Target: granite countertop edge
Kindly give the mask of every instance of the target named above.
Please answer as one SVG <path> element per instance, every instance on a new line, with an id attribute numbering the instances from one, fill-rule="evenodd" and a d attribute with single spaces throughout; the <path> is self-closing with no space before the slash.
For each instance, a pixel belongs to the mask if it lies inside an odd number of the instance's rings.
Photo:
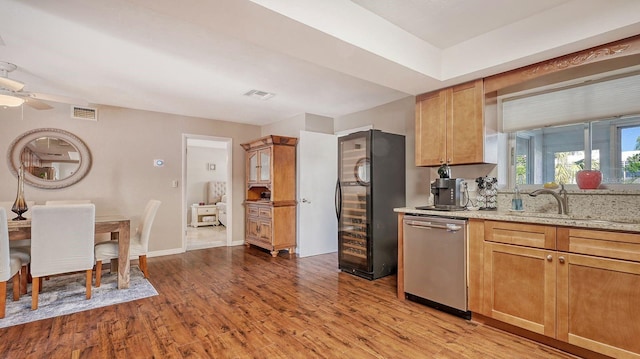
<path id="1" fill-rule="evenodd" d="M 605 220 L 585 218 L 573 218 L 569 215 L 554 214 L 546 213 L 528 213 L 524 212 L 516 213 L 498 210 L 494 211 L 471 210 L 451 211 L 447 211 L 425 210 L 406 207 L 394 208 L 394 211 L 398 213 L 428 215 L 453 218 L 483 219 L 526 223 L 565 226 L 620 231 L 635 232 L 640 233 L 640 224 L 636 223 L 624 223 L 613 220 Z"/>

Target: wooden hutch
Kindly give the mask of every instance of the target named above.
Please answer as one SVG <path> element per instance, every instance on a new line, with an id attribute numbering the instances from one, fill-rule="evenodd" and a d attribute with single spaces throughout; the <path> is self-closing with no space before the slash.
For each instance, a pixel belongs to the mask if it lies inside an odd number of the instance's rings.
<path id="1" fill-rule="evenodd" d="M 295 251 L 296 243 L 296 152 L 297 138 L 273 135 L 269 135 L 241 145 L 246 150 L 246 198 L 244 203 L 245 207 L 245 244 L 248 246 L 252 244 L 270 251 L 274 258 L 280 250 L 287 249 L 291 257 Z"/>

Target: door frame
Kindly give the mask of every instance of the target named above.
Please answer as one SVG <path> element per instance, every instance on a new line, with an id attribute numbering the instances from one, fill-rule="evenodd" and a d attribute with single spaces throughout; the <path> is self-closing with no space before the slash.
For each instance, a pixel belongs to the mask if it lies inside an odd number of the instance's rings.
<path id="1" fill-rule="evenodd" d="M 233 199 L 232 195 L 233 191 L 232 171 L 233 157 L 233 138 L 203 135 L 187 134 L 182 133 L 182 184 L 181 188 L 182 218 L 182 252 L 186 252 L 186 242 L 188 221 L 187 220 L 187 212 L 189 208 L 187 201 L 187 145 L 188 139 L 193 139 L 220 142 L 224 142 L 226 146 L 227 158 L 226 164 L 227 168 L 227 174 L 226 178 L 227 212 L 226 241 L 226 247 L 231 246 L 233 236 L 232 232 L 233 224 Z"/>

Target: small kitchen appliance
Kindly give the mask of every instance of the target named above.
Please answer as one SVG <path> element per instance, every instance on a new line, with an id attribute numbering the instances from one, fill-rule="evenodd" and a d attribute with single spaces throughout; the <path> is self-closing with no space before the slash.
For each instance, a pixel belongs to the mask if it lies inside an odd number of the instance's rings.
<path id="1" fill-rule="evenodd" d="M 464 178 L 438 178 L 432 182 L 430 186 L 434 199 L 434 208 L 442 210 L 462 210 L 465 206 L 463 192 L 463 188 Z"/>

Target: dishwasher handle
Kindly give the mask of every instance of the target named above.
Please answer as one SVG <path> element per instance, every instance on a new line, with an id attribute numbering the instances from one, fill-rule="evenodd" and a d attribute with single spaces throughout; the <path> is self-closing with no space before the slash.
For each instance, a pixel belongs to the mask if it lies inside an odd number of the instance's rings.
<path id="1" fill-rule="evenodd" d="M 431 222 L 425 221 L 421 221 L 405 220 L 405 224 L 406 224 L 412 227 L 419 228 L 426 228 L 443 229 L 454 232 L 462 229 L 462 226 L 455 224 L 435 224 Z"/>

